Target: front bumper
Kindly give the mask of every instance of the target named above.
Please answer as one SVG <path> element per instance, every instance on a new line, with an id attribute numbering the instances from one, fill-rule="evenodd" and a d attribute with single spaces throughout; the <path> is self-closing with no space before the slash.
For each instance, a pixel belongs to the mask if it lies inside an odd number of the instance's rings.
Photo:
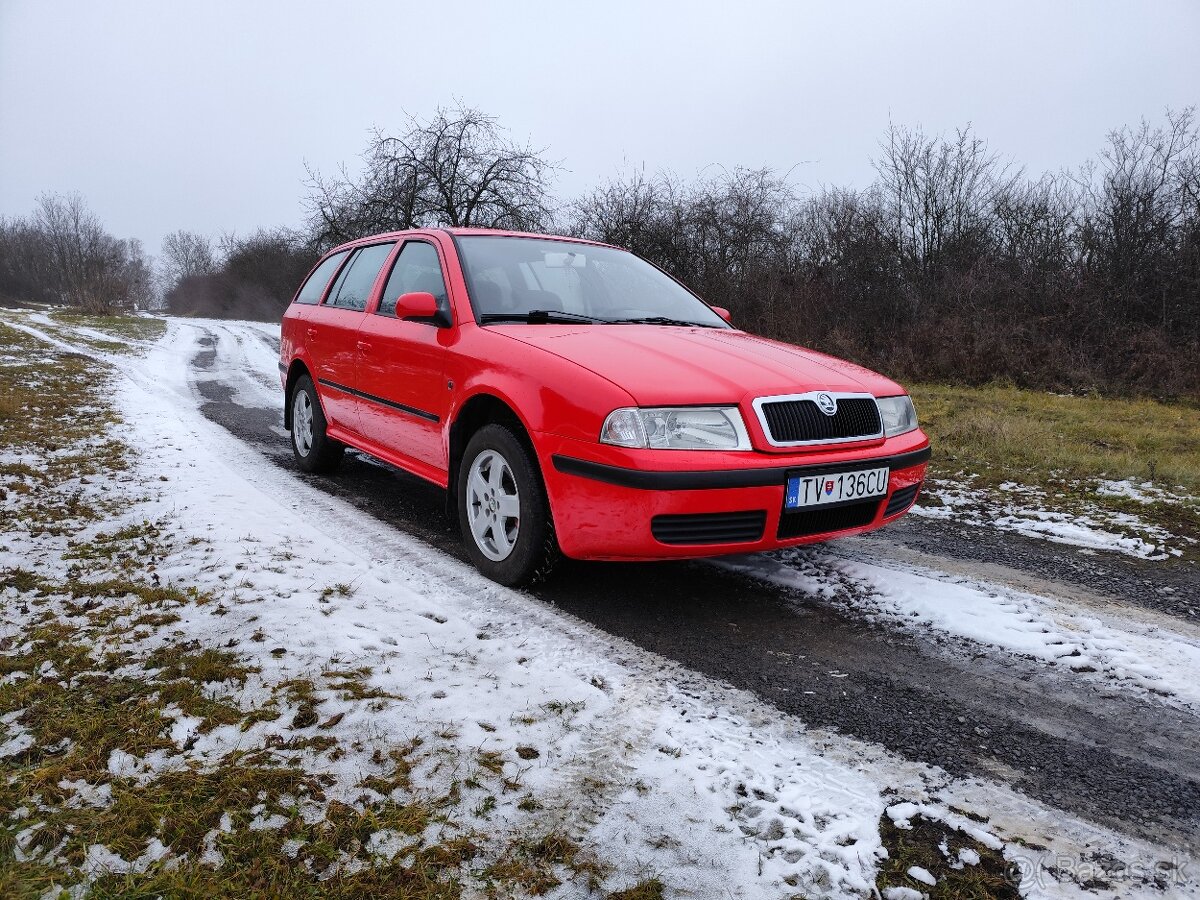
<path id="1" fill-rule="evenodd" d="M 535 439 L 561 549 L 569 557 L 585 559 L 641 560 L 699 557 L 762 551 L 817 542 L 870 531 L 897 519 L 912 505 L 923 482 L 930 454 L 928 438 L 919 430 L 866 447 L 790 454 L 689 453 L 678 451 L 629 451 L 541 433 Z M 788 475 L 844 472 L 887 465 L 890 471 L 887 495 L 878 499 L 802 511 L 783 511 L 785 486 Z"/>

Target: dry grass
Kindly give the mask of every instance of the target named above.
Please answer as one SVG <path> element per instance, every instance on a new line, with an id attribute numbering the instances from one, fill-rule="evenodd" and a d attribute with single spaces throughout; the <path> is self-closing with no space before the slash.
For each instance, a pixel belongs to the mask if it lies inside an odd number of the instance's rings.
<path id="1" fill-rule="evenodd" d="M 100 473 L 111 474 L 125 468 L 127 447 L 105 434 L 117 419 L 105 405 L 102 388 L 108 373 L 105 366 L 78 354 L 51 351 L 44 343 L 23 332 L 0 323 L 0 378 L 0 447 L 13 461 L 0 464 L 0 520 L 0 533 L 26 529 L 33 535 L 74 535 L 85 522 L 94 521 L 112 510 L 105 501 L 87 501 L 73 484 Z"/>
<path id="2" fill-rule="evenodd" d="M 912 820 L 908 829 L 899 828 L 885 814 L 880 821 L 881 838 L 889 856 L 880 866 L 876 884 L 881 893 L 888 887 L 903 887 L 919 891 L 934 900 L 1019 900 L 1017 871 L 1005 860 L 1002 851 L 994 850 L 955 829 L 919 816 Z M 979 855 L 980 863 L 953 868 L 950 860 L 956 860 L 959 849 L 973 850 Z M 907 871 L 914 866 L 926 869 L 936 880 L 936 885 L 932 887 L 909 876 Z M 939 848 L 944 844 L 949 851 L 950 859 Z"/>
<path id="3" fill-rule="evenodd" d="M 929 434 L 934 448 L 930 479 L 967 480 L 971 487 L 994 490 L 1007 481 L 1043 490 L 1059 510 L 1080 513 L 1091 507 L 1111 512 L 1128 513 L 1177 535 L 1200 541 L 1200 406 L 1188 402 L 1166 403 L 1145 399 L 1136 400 L 1052 394 L 997 385 L 976 388 L 925 384 L 911 388 L 923 429 Z M 1154 487 L 1178 495 L 1174 502 L 1144 502 L 1096 493 L 1098 480 L 1151 482 Z M 1196 551 L 1185 549 L 1185 557 Z"/>
<path id="4" fill-rule="evenodd" d="M 488 885 L 487 896 L 496 898 L 514 896 L 513 888 L 527 896 L 542 896 L 560 885 L 564 877 L 569 877 L 586 886 L 589 891 L 596 890 L 610 869 L 573 841 L 560 834 L 552 832 L 535 839 L 521 839 L 513 841 L 499 859 L 484 870 L 483 875 Z"/>
<path id="5" fill-rule="evenodd" d="M 23 406 L 28 402 L 27 395 L 19 394 L 15 391 L 10 389 L 0 393 L 0 421 L 10 420 L 19 414 Z"/>
<path id="6" fill-rule="evenodd" d="M 652 878 L 638 883 L 626 889 L 608 893 L 606 900 L 664 900 L 664 885 L 658 878 Z"/>
<path id="7" fill-rule="evenodd" d="M 1166 489 L 1180 488 L 1200 496 L 1200 407 L 1191 404 L 1058 395 L 1003 386 L 975 388 L 920 384 L 912 389 L 922 425 L 935 445 L 938 474 L 951 475 L 963 469 L 991 480 L 1004 481 L 1023 474 L 1056 475 L 1071 478 L 1100 478 L 1149 480 Z"/>
<path id="8" fill-rule="evenodd" d="M 81 326 L 108 333 L 120 338 L 147 341 L 157 340 L 165 331 L 165 320 L 142 316 L 116 315 L 98 315 L 59 309 L 50 313 L 50 318 L 66 326 Z"/>

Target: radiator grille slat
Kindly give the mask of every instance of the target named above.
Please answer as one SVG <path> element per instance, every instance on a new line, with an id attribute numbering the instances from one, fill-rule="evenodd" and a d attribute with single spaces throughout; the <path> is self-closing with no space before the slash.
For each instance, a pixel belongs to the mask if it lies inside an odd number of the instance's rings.
<path id="1" fill-rule="evenodd" d="M 652 518 L 651 527 L 653 537 L 661 543 L 678 545 L 693 544 L 746 543 L 759 541 L 763 536 L 767 514 L 764 510 L 719 513 L 659 515 Z"/>
<path id="2" fill-rule="evenodd" d="M 882 423 L 875 400 L 868 397 L 838 398 L 836 414 L 826 416 L 812 399 L 798 399 L 770 401 L 761 404 L 762 415 L 769 434 L 775 443 L 814 442 L 879 437 L 882 431 Z"/>

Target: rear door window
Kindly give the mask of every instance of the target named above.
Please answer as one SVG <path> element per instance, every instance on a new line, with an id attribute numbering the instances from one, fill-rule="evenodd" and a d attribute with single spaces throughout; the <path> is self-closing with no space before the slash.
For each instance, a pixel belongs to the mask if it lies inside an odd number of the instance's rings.
<path id="1" fill-rule="evenodd" d="M 427 242 L 414 240 L 405 243 L 388 278 L 378 311 L 380 315 L 394 316 L 396 301 L 403 294 L 414 292 L 428 292 L 437 299 L 439 312 L 447 316 L 449 312 L 448 297 L 439 257 L 436 248 Z"/>
<path id="2" fill-rule="evenodd" d="M 365 310 L 372 288 L 379 273 L 395 245 L 393 242 L 368 246 L 357 251 L 330 293 L 328 305 L 359 311 Z"/>
<path id="3" fill-rule="evenodd" d="M 327 258 L 316 268 L 305 282 L 296 297 L 295 302 L 303 304 L 318 304 L 334 272 L 347 256 L 350 251 L 343 251 Z"/>

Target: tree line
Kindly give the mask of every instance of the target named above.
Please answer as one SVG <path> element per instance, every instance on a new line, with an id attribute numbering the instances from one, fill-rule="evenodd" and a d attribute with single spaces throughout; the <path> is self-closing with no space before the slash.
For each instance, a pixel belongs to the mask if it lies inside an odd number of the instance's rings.
<path id="1" fill-rule="evenodd" d="M 1168 114 L 1166 124 L 1114 130 L 1097 159 L 1076 171 L 1030 177 L 999 158 L 968 128 L 946 138 L 893 127 L 882 143 L 874 183 L 862 191 L 828 188 L 799 197 L 782 174 L 764 169 L 723 171 L 699 181 L 636 173 L 601 186 L 573 204 L 573 232 L 626 246 L 658 263 L 711 301 L 734 310 L 736 320 L 749 330 L 814 347 L 910 378 L 978 383 L 998 379 L 1044 388 L 1195 396 L 1200 393 L 1200 147 L 1192 111 Z"/>
<path id="2" fill-rule="evenodd" d="M 1115 129 L 1094 159 L 1073 170 L 1032 176 L 997 154 L 969 127 L 945 136 L 893 125 L 881 141 L 870 186 L 799 191 L 788 173 L 762 168 L 711 169 L 690 180 L 667 172 L 628 171 L 563 204 L 555 201 L 551 188 L 557 167 L 544 150 L 512 140 L 494 119 L 472 108 L 441 109 L 429 120 L 410 119 L 400 134 L 373 133 L 356 172 L 310 173 L 306 184 L 307 222 L 298 232 L 280 229 L 216 241 L 181 231 L 164 240 L 158 274 L 166 306 L 175 313 L 275 319 L 317 256 L 342 241 L 377 232 L 433 225 L 481 226 L 565 233 L 625 246 L 656 263 L 713 303 L 730 308 L 739 327 L 848 358 L 905 378 L 978 383 L 997 379 L 1047 389 L 1200 397 L 1200 138 L 1193 110 L 1168 111 L 1162 122 Z M 0 293 L 71 302 L 88 295 L 49 270 L 14 265 L 14 249 L 33 246 L 47 218 L 40 209 L 31 220 L 0 222 Z"/>
<path id="3" fill-rule="evenodd" d="M 0 301 L 15 303 L 23 300 L 78 307 L 88 312 L 105 313 L 143 308 L 153 302 L 155 277 L 139 241 L 118 239 L 107 232 L 79 194 L 41 196 L 31 216 L 0 220 Z"/>

